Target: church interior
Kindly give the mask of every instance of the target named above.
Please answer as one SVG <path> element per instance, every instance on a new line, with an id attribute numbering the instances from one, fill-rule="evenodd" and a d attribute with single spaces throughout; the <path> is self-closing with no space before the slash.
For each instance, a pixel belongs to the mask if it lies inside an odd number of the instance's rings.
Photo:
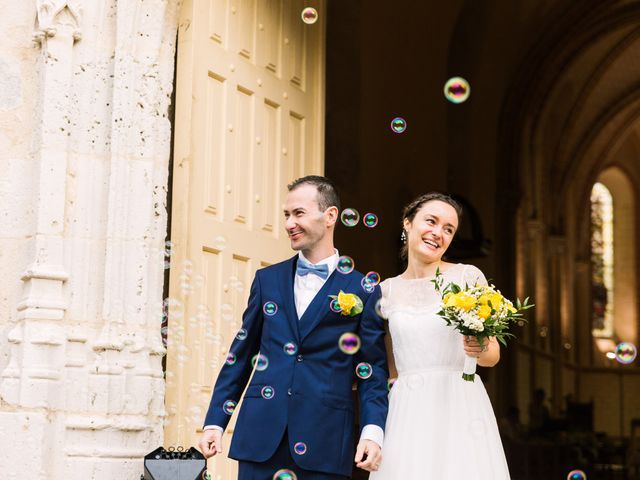
<path id="1" fill-rule="evenodd" d="M 368 228 L 338 228 L 337 244 L 342 254 L 352 255 L 361 271 L 377 270 L 384 278 L 400 274 L 403 267 L 399 257 L 402 207 L 419 195 L 433 190 L 449 193 L 465 205 L 462 226 L 447 255 L 448 260 L 476 264 L 504 293 L 521 298 L 530 296 L 536 304 L 493 370 L 481 372 L 498 420 L 513 479 L 563 478 L 573 470 L 581 470 L 598 479 L 640 479 L 640 371 L 635 357 L 640 313 L 638 256 L 640 164 L 640 3 L 633 1 L 532 1 L 391 2 L 370 1 L 328 2 L 326 103 L 326 175 L 338 183 L 344 207 L 379 214 L 375 234 Z M 467 80 L 470 96 L 462 103 L 445 96 L 444 84 L 454 76 Z M 407 129 L 398 134 L 390 123 L 399 116 Z"/>

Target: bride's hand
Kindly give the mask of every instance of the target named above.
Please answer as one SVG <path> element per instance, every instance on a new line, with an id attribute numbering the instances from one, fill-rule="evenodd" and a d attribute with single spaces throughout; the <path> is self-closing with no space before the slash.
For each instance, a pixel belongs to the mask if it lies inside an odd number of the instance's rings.
<path id="1" fill-rule="evenodd" d="M 494 366 L 499 361 L 500 355 L 500 349 L 497 341 L 495 337 L 487 338 L 483 339 L 483 345 L 481 346 L 477 338 L 472 336 L 463 336 L 463 344 L 465 353 L 469 356 L 476 357 L 478 360 L 478 365 L 488 367 Z"/>
<path id="2" fill-rule="evenodd" d="M 488 349 L 488 340 L 484 339 L 483 346 L 481 346 L 477 338 L 472 336 L 463 336 L 464 347 L 465 353 L 469 356 L 473 356 L 477 358 L 484 352 Z"/>

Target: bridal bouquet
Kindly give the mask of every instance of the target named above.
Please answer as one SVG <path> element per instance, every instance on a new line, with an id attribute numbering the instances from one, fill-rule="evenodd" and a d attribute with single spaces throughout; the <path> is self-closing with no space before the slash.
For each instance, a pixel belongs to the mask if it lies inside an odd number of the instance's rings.
<path id="1" fill-rule="evenodd" d="M 506 346 L 506 338 L 515 336 L 508 332 L 511 323 L 524 319 L 521 312 L 535 306 L 529 303 L 528 296 L 522 303 L 518 298 L 515 305 L 501 294 L 493 285 L 486 286 L 480 285 L 461 287 L 452 282 L 443 287 L 444 280 L 438 268 L 433 282 L 437 291 L 442 297 L 441 309 L 436 313 L 446 321 L 448 326 L 452 326 L 463 335 L 476 337 L 482 347 L 484 340 L 490 337 L 496 337 L 499 342 Z M 462 378 L 468 381 L 474 381 L 477 358 L 466 356 Z"/>

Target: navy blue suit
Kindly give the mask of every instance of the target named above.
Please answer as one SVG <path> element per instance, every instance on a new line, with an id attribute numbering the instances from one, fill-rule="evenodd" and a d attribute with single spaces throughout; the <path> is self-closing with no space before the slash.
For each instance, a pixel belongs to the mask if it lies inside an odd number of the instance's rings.
<path id="1" fill-rule="evenodd" d="M 252 358 L 259 352 L 268 359 L 268 368 L 256 372 L 246 390 L 234 433 L 229 456 L 239 461 L 266 462 L 274 455 L 283 438 L 287 438 L 295 462 L 301 469 L 350 477 L 353 465 L 354 407 L 352 397 L 352 384 L 356 380 L 355 369 L 360 362 L 368 362 L 373 368 L 372 376 L 365 380 L 357 379 L 360 404 L 360 425 L 377 425 L 384 429 L 388 409 L 387 384 L 388 374 L 384 342 L 384 329 L 382 321 L 375 311 L 375 305 L 380 296 L 379 286 L 371 293 L 366 293 L 361 285 L 363 275 L 356 271 L 345 275 L 336 270 L 332 273 L 300 319 L 296 315 L 293 284 L 298 255 L 288 260 L 257 271 L 251 290 L 247 309 L 244 313 L 242 328 L 247 331 L 246 339 L 234 339 L 230 349 L 237 359 L 233 365 L 225 364 L 218 377 L 204 425 L 216 425 L 226 428 L 230 418 L 223 407 L 226 400 L 239 401 L 252 371 Z M 337 295 L 340 290 L 358 295 L 365 305 L 362 313 L 353 317 L 331 311 L 329 295 Z M 355 333 L 361 338 L 361 347 L 355 355 L 346 354 L 338 347 L 339 339 L 346 331 Z M 272 301 L 279 307 L 274 315 L 265 315 L 263 305 Z M 276 391 L 272 398 L 264 398 L 261 392 L 266 385 Z M 283 347 L 292 342 L 298 349 L 294 355 L 286 353 Z M 307 448 L 304 454 L 296 454 L 294 447 L 300 441 Z M 283 467 L 273 464 L 274 472 Z"/>

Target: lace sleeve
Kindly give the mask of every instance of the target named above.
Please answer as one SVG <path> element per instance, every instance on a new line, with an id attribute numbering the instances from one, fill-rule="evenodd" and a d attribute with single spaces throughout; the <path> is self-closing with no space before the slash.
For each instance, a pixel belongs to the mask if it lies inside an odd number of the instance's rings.
<path id="1" fill-rule="evenodd" d="M 473 265 L 465 265 L 463 273 L 463 282 L 470 286 L 478 284 L 485 286 L 489 283 L 487 281 L 482 271 Z"/>
<path id="2" fill-rule="evenodd" d="M 381 293 L 381 297 L 379 307 L 379 313 L 382 317 L 387 320 L 388 316 L 384 309 L 389 307 L 389 303 L 390 289 L 391 279 L 386 279 L 380 283 Z"/>

